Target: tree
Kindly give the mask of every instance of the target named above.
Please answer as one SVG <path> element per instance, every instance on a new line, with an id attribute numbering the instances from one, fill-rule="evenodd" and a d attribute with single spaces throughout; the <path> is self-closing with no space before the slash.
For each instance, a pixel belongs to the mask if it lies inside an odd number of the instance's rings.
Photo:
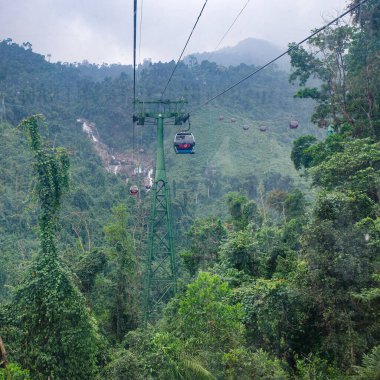
<path id="1" fill-rule="evenodd" d="M 17 288 L 10 309 L 11 322 L 19 331 L 20 356 L 18 360 L 25 368 L 29 369 L 34 379 L 77 379 L 94 378 L 96 371 L 96 360 L 98 339 L 95 323 L 85 305 L 85 300 L 76 286 L 72 275 L 59 258 L 55 241 L 59 211 L 64 193 L 68 187 L 69 160 L 66 151 L 61 148 L 48 148 L 44 145 L 38 130 L 42 120 L 42 116 L 32 116 L 20 123 L 20 128 L 26 133 L 33 155 L 33 164 L 36 181 L 37 197 L 40 205 L 39 224 L 41 248 L 22 283 Z"/>
<path id="2" fill-rule="evenodd" d="M 363 357 L 363 362 L 361 367 L 356 367 L 356 374 L 354 377 L 355 380 L 375 380 L 379 379 L 380 375 L 380 346 L 375 346 L 371 351 L 371 352 Z"/>
<path id="3" fill-rule="evenodd" d="M 220 277 L 206 272 L 199 272 L 195 281 L 189 284 L 185 292 L 177 297 L 168 305 L 163 323 L 163 329 L 183 342 L 186 352 L 190 354 L 196 353 L 201 363 L 215 375 L 220 372 L 223 354 L 241 346 L 244 341 L 244 328 L 241 322 L 243 317 L 243 311 L 240 304 L 234 304 L 232 298 L 232 291 L 226 282 L 222 281 Z"/>
<path id="4" fill-rule="evenodd" d="M 334 28 L 328 28 L 308 40 L 308 44 L 311 50 L 309 51 L 302 47 L 295 44 L 288 45 L 292 50 L 290 51 L 291 63 L 293 71 L 290 77 L 290 81 L 294 82 L 298 80 L 301 86 L 305 86 L 309 78 L 316 78 L 322 81 L 320 88 L 303 88 L 297 92 L 296 96 L 302 98 L 311 98 L 317 101 L 317 107 L 311 121 L 323 123 L 328 120 L 335 125 L 338 126 L 345 122 L 354 127 L 353 115 L 349 112 L 347 94 L 350 89 L 347 79 L 347 70 L 346 53 L 353 36 L 353 28 L 347 25 L 339 25 Z"/>
<path id="5" fill-rule="evenodd" d="M 139 304 L 139 284 L 140 280 L 137 259 L 134 254 L 132 239 L 128 231 L 128 217 L 126 205 L 120 205 L 112 209 L 112 222 L 104 227 L 106 238 L 110 245 L 109 255 L 112 263 L 111 267 L 112 273 L 110 277 L 112 282 L 111 288 L 108 295 L 109 303 L 109 320 L 111 333 L 116 337 L 116 340 L 121 341 L 129 330 L 136 328 L 138 320 Z"/>
<path id="6" fill-rule="evenodd" d="M 197 220 L 195 221 L 186 235 L 187 239 L 186 240 L 189 249 L 181 252 L 181 256 L 184 261 L 185 266 L 191 275 L 195 275 L 199 269 L 205 269 L 214 263 L 218 257 L 219 248 L 223 241 L 226 237 L 227 233 L 220 219 L 216 219 L 212 217 L 204 220 Z"/>
<path id="7" fill-rule="evenodd" d="M 306 135 L 307 136 L 302 136 L 293 142 L 293 145 L 291 155 L 291 159 L 296 169 L 299 170 L 302 168 L 308 168 L 312 160 L 312 155 L 307 151 L 311 146 L 317 142 L 317 140 L 314 136 Z"/>

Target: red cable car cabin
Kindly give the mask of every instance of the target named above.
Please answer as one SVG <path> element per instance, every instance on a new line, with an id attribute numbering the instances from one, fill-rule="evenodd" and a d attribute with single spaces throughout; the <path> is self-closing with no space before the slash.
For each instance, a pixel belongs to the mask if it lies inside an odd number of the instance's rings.
<path id="1" fill-rule="evenodd" d="M 133 196 L 137 196 L 139 191 L 138 186 L 134 185 L 133 184 L 130 188 L 130 195 Z"/>

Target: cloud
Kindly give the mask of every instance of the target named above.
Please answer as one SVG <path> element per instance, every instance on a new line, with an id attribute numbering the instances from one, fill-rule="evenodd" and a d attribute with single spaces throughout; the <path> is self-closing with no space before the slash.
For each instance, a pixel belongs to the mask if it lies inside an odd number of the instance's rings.
<path id="1" fill-rule="evenodd" d="M 106 62 L 111 63 L 118 62 L 131 63 L 133 51 L 133 0 L 115 0 L 102 1 L 96 0 L 0 0 L 0 38 L 10 38 L 19 43 L 28 41 L 32 43 L 34 51 L 44 54 L 51 53 L 53 61 L 81 61 L 85 59 L 98 63 Z M 323 24 L 323 17 L 335 16 L 345 8 L 345 0 L 250 0 L 249 4 L 221 46 L 232 45 L 248 37 L 262 38 L 284 47 L 291 41 L 298 41 L 304 38 L 310 30 Z M 141 61 L 145 58 L 165 61 L 178 58 L 201 8 L 205 0 L 138 0 L 139 9 L 143 1 L 143 12 L 141 42 Z M 247 0 L 209 0 L 188 47 L 187 53 L 213 50 L 246 1 Z M 138 15 L 138 30 L 140 24 L 140 8 Z"/>

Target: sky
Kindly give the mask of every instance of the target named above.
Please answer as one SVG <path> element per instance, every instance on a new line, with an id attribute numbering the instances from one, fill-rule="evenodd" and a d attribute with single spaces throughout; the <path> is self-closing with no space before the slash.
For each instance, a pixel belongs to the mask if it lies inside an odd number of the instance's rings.
<path id="1" fill-rule="evenodd" d="M 133 63 L 133 0 L 0 0 L 0 40 L 10 38 L 17 43 L 30 42 L 35 52 L 45 55 L 51 54 L 51 61 L 72 62 L 80 62 L 86 60 L 92 63 L 118 63 L 129 64 Z M 240 41 L 250 37 L 267 40 L 284 49 L 289 42 L 298 42 L 308 35 L 311 29 L 320 27 L 344 11 L 347 0 L 249 0 L 248 5 L 224 40 L 220 47 L 236 45 Z M 205 0 L 138 0 L 137 35 L 137 63 L 142 63 L 144 59 L 163 61 L 177 60 L 183 48 Z M 213 51 L 239 12 L 248 0 L 208 0 L 207 4 L 186 50 L 185 55 L 196 52 Z"/>

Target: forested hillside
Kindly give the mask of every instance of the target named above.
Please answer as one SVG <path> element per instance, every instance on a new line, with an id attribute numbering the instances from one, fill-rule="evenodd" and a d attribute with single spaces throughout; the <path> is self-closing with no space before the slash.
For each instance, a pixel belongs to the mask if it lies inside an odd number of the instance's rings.
<path id="1" fill-rule="evenodd" d="M 290 159 L 291 142 L 303 133 L 310 133 L 319 137 L 325 137 L 325 133 L 313 128 L 309 120 L 313 102 L 306 102 L 292 98 L 297 87 L 288 83 L 288 75 L 275 69 L 269 69 L 211 105 L 196 109 L 205 99 L 254 70 L 254 66 L 245 65 L 226 67 L 205 61 L 198 64 L 180 65 L 167 92 L 168 97 L 188 99 L 192 128 L 197 140 L 196 154 L 185 159 L 176 157 L 171 147 L 173 136 L 178 129 L 170 125 L 165 131 L 167 166 L 172 187 L 178 190 L 173 195 L 178 202 L 182 202 L 184 196 L 188 198 L 195 216 L 226 213 L 221 206 L 224 194 L 230 191 L 240 191 L 251 197 L 256 196 L 261 181 L 266 191 L 278 188 L 289 191 L 294 182 L 302 182 L 294 169 Z M 152 126 L 136 127 L 134 142 L 132 122 L 132 75 L 130 67 L 113 65 L 99 67 L 87 64 L 51 64 L 41 56 L 32 52 L 30 45 L 20 47 L 8 39 L 0 44 L 0 61 L 2 76 L 0 88 L 5 100 L 5 119 L 16 126 L 28 114 L 43 113 L 49 125 L 49 138 L 77 152 L 86 138 L 76 120 L 88 120 L 95 125 L 98 138 L 108 147 L 108 151 L 117 153 L 136 166 L 143 166 L 144 176 L 148 173 L 155 154 L 155 131 Z M 174 61 L 169 63 L 145 63 L 139 67 L 137 84 L 139 99 L 157 99 L 174 66 Z M 288 125 L 291 118 L 298 118 L 300 129 L 290 131 Z M 121 179 L 131 178 L 131 168 Z M 266 126 L 267 132 L 260 132 L 259 126 Z M 191 176 L 185 180 L 183 174 L 191 171 Z"/>
<path id="2" fill-rule="evenodd" d="M 223 67 L 209 61 L 181 63 L 166 96 L 170 98 L 188 98 L 192 130 L 196 138 L 196 154 L 187 157 L 175 155 L 171 148 L 175 126 L 165 127 L 165 151 L 171 192 L 175 242 L 179 277 L 177 294 L 166 304 L 158 321 L 144 325 L 142 297 L 148 247 L 150 193 L 140 185 L 154 160 L 155 136 L 153 126 L 132 126 L 132 76 L 131 67 L 51 63 L 33 52 L 29 43 L 19 46 L 8 39 L 0 43 L 0 136 L 0 379 L 217 379 L 374 380 L 380 378 L 380 35 L 380 2 L 368 0 L 353 17 L 350 25 L 338 23 L 311 38 L 305 46 L 290 45 L 291 75 L 269 68 L 207 106 L 199 107 L 205 100 L 256 69 L 246 65 Z M 138 98 L 157 99 L 176 62 L 145 63 L 138 68 Z M 140 186 L 140 197 L 130 197 L 128 189 L 133 182 Z M 292 131 L 288 126 L 290 119 L 298 119 L 299 127 Z M 142 173 L 131 170 L 145 165 Z"/>

